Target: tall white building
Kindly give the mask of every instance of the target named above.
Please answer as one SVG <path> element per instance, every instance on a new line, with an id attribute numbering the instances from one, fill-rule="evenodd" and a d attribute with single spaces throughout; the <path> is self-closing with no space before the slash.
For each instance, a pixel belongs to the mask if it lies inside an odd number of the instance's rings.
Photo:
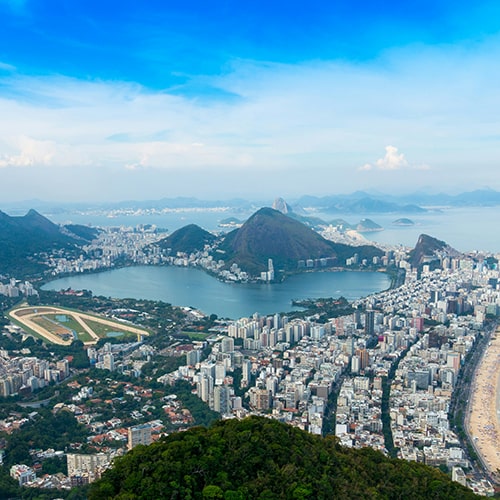
<path id="1" fill-rule="evenodd" d="M 147 445 L 151 444 L 152 440 L 151 433 L 152 430 L 149 424 L 139 425 L 128 428 L 128 442 L 127 446 L 129 450 L 140 444 Z"/>

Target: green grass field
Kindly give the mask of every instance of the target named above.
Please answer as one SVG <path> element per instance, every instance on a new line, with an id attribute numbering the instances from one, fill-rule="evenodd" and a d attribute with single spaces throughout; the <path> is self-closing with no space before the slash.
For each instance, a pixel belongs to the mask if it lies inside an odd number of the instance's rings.
<path id="1" fill-rule="evenodd" d="M 92 315 L 93 320 L 89 318 L 87 313 L 65 309 L 57 307 L 43 306 L 39 307 L 29 307 L 10 310 L 9 315 L 13 314 L 12 318 L 17 324 L 37 337 L 47 339 L 43 335 L 42 331 L 38 332 L 34 332 L 29 326 L 23 323 L 23 317 L 29 318 L 39 329 L 44 331 L 48 334 L 58 337 L 63 341 L 70 342 L 75 336 L 84 343 L 95 343 L 98 338 L 105 338 L 109 336 L 115 336 L 124 341 L 132 341 L 137 339 L 137 335 L 148 335 L 147 331 L 131 325 L 130 327 L 120 322 Z M 108 335 L 112 332 L 118 332 L 118 335 Z M 17 318 L 15 315 L 19 309 Z M 106 325 L 105 321 L 111 323 Z"/>
<path id="2" fill-rule="evenodd" d="M 200 340 L 198 341 L 206 340 L 209 335 L 210 334 L 196 332 L 182 331 L 181 334 L 186 336 L 190 338 L 188 339 L 195 340 Z"/>
<path id="3" fill-rule="evenodd" d="M 114 326 L 108 325 L 94 321 L 86 319 L 85 321 L 88 326 L 101 338 L 105 338 L 109 332 L 123 332 L 123 336 L 119 337 L 121 339 L 125 339 L 130 340 L 131 338 L 135 339 L 137 335 L 127 330 L 126 326 L 116 322 Z"/>

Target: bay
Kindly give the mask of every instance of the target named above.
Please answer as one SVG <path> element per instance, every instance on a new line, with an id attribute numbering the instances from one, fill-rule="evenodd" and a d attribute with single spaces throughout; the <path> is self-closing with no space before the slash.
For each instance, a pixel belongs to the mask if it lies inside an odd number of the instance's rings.
<path id="1" fill-rule="evenodd" d="M 458 250 L 465 252 L 476 250 L 500 252 L 500 234 L 496 229 L 500 215 L 500 207 L 474 207 L 452 208 L 441 207 L 441 208 L 424 213 L 410 215 L 401 213 L 385 214 L 366 213 L 362 214 L 329 214 L 311 211 L 310 215 L 319 217 L 328 222 L 341 217 L 350 224 L 356 225 L 362 218 L 369 218 L 383 227 L 382 231 L 363 234 L 368 240 L 389 245 L 404 245 L 414 248 L 420 234 L 424 233 L 446 242 Z M 209 231 L 221 231 L 220 221 L 229 217 L 235 217 L 243 221 L 253 213 L 253 211 L 213 211 L 193 210 L 180 210 L 168 213 L 156 214 L 144 214 L 140 212 L 136 214 L 122 215 L 111 218 L 104 215 L 71 213 L 58 214 L 44 213 L 51 220 L 58 223 L 75 223 L 106 227 L 113 226 L 135 226 L 141 224 L 153 224 L 161 228 L 166 228 L 171 232 L 190 223 L 195 223 Z M 414 222 L 413 226 L 395 226 L 394 221 L 402 217 L 408 217 Z"/>
<path id="2" fill-rule="evenodd" d="M 198 269 L 167 266 L 134 266 L 93 274 L 75 275 L 55 280 L 44 285 L 43 290 L 58 290 L 70 288 L 78 290 L 91 290 L 93 294 L 108 297 L 159 300 L 180 306 L 190 306 L 209 314 L 215 313 L 220 317 L 236 319 L 257 313 L 264 315 L 292 311 L 291 299 L 300 299 L 343 296 L 349 301 L 387 289 L 390 285 L 389 275 L 380 272 L 338 271 L 294 274 L 282 283 L 270 284 L 261 283 L 241 284 L 231 284 L 222 282 Z"/>
<path id="3" fill-rule="evenodd" d="M 419 236 L 423 233 L 444 241 L 459 251 L 464 252 L 476 251 L 500 252 L 500 234 L 496 229 L 500 215 L 500 207 L 469 207 L 463 208 L 443 209 L 437 212 L 400 216 L 409 218 L 414 222 L 414 226 L 398 226 L 393 223 L 399 216 L 384 214 L 365 215 L 384 227 L 383 231 L 372 232 L 362 234 L 368 239 L 382 244 L 415 246 Z M 354 223 L 360 218 L 350 215 L 347 221 Z"/>

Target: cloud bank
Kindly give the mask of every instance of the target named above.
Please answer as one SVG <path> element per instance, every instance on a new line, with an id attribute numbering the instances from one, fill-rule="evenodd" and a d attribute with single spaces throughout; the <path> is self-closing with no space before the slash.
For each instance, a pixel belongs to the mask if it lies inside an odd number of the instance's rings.
<path id="1" fill-rule="evenodd" d="M 47 167 L 62 169 L 83 168 L 91 175 L 104 170 L 134 173 L 140 171 L 190 173 L 204 171 L 222 179 L 229 172 L 265 172 L 275 183 L 286 174 L 305 170 L 346 191 L 356 186 L 355 172 L 395 173 L 404 171 L 418 180 L 418 171 L 427 170 L 435 177 L 425 177 L 425 183 L 439 182 L 453 174 L 455 179 L 468 178 L 473 167 L 478 183 L 484 183 L 493 162 L 497 162 L 498 144 L 491 139 L 493 130 L 498 128 L 498 117 L 490 112 L 500 106 L 500 91 L 495 83 L 500 80 L 500 66 L 490 64 L 500 53 L 498 40 L 492 39 L 466 49 L 409 47 L 388 52 L 379 60 L 362 64 L 333 61 L 316 61 L 291 65 L 235 60 L 221 76 L 192 77 L 188 85 L 219 90 L 219 94 L 198 92 L 194 95 L 181 87 L 156 91 L 131 82 L 83 80 L 61 76 L 35 76 L 18 73 L 0 74 L 0 167 L 6 177 L 9 170 L 20 168 L 43 169 Z M 380 150 L 385 147 L 385 155 L 380 158 Z"/>

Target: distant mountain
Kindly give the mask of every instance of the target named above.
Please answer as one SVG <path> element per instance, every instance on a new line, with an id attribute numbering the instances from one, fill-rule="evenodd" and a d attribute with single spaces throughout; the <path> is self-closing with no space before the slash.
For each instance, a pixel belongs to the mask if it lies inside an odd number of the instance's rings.
<path id="1" fill-rule="evenodd" d="M 90 485 L 89 500 L 118 499 L 305 499 L 409 499 L 415 500 L 440 499 L 470 499 L 479 498 L 470 490 L 456 482 L 438 469 L 417 462 L 393 459 L 369 447 L 358 449 L 341 446 L 334 436 L 322 437 L 278 421 L 261 417 L 248 417 L 242 420 L 232 419 L 218 421 L 209 428 L 199 426 L 186 431 L 173 433 L 148 446 L 137 446 L 122 457 L 115 459 L 111 468 L 103 473 L 102 477 Z"/>
<path id="2" fill-rule="evenodd" d="M 432 210 L 439 210 L 435 207 L 490 207 L 500 205 L 500 192 L 489 188 L 485 188 L 453 195 L 445 193 L 429 194 L 428 190 L 407 194 L 384 193 L 373 191 L 358 191 L 348 194 L 339 194 L 324 196 L 303 195 L 287 205 L 293 207 L 293 213 L 303 216 L 307 214 L 304 209 L 314 208 L 323 211 L 328 210 L 332 213 L 358 213 L 362 214 L 377 213 L 418 213 Z M 27 200 L 15 202 L 3 203 L 4 207 L 8 207 L 10 213 L 22 213 L 31 207 L 45 214 L 58 214 L 79 212 L 89 210 L 151 209 L 155 210 L 192 208 L 207 209 L 217 207 L 229 207 L 234 213 L 240 212 L 245 214 L 254 210 L 258 206 L 262 206 L 264 202 L 256 200 L 250 201 L 238 198 L 214 200 L 204 200 L 192 197 L 178 197 L 153 200 L 128 200 L 115 202 L 97 203 L 80 202 L 74 203 L 57 204 L 40 200 Z"/>
<path id="3" fill-rule="evenodd" d="M 32 208 L 25 216 L 10 216 L 0 211 L 0 274 L 16 273 L 19 277 L 29 273 L 41 271 L 41 267 L 34 255 L 44 252 L 48 252 L 60 248 L 73 249 L 85 242 L 83 238 L 75 232 L 83 233 L 82 226 L 74 226 L 72 231 L 53 223 Z"/>
<path id="4" fill-rule="evenodd" d="M 293 212 L 293 210 L 291 206 L 282 198 L 276 198 L 273 203 L 272 208 L 286 215 Z"/>
<path id="5" fill-rule="evenodd" d="M 219 227 L 228 228 L 233 228 L 240 227 L 243 223 L 242 221 L 237 218 L 233 217 L 227 217 L 229 218 L 222 219 L 218 224 Z"/>
<path id="6" fill-rule="evenodd" d="M 178 252 L 186 253 L 188 254 L 204 250 L 205 245 L 210 245 L 216 240 L 216 236 L 195 224 L 190 224 L 179 229 L 167 237 L 159 241 L 157 244 L 161 248 L 167 249 L 169 248 L 174 255 Z"/>
<path id="7" fill-rule="evenodd" d="M 319 218 L 318 217 L 308 216 L 306 212 L 298 205 L 294 208 L 287 203 L 283 198 L 276 198 L 273 203 L 272 208 L 302 223 L 311 228 L 319 229 L 322 225 L 323 226 L 327 225 L 326 222 Z"/>
<path id="8" fill-rule="evenodd" d="M 332 213 L 424 213 L 426 210 L 416 205 L 401 205 L 369 197 L 360 199 L 339 201 L 332 205 L 325 210 Z"/>
<path id="9" fill-rule="evenodd" d="M 228 234 L 217 250 L 225 252 L 225 259 L 227 264 L 236 263 L 244 270 L 255 275 L 267 269 L 268 259 L 273 259 L 275 269 L 281 269 L 288 271 L 297 269 L 299 260 L 314 259 L 328 259 L 331 265 L 345 265 L 345 260 L 358 252 L 360 259 L 365 258 L 371 259 L 375 255 L 379 256 L 383 253 L 375 247 L 369 245 L 358 247 L 333 243 L 325 239 L 302 223 L 271 208 L 262 208 L 252 215 L 242 227 Z"/>
<path id="10" fill-rule="evenodd" d="M 368 193 L 360 191 L 349 194 L 318 197 L 306 195 L 299 198 L 296 203 L 304 207 L 315 208 L 333 213 L 421 213 L 429 210 L 425 207 L 490 207 L 500 205 L 500 192 L 487 188 L 453 195 L 444 193 L 432 194 L 425 192 L 418 192 L 406 195 L 374 193 Z"/>
<path id="11" fill-rule="evenodd" d="M 334 219 L 328 223 L 333 226 L 338 226 L 342 229 L 353 229 L 353 226 L 343 219 L 340 218 Z"/>
<path id="12" fill-rule="evenodd" d="M 359 232 L 361 233 L 366 232 L 370 232 L 379 231 L 383 230 L 383 227 L 376 223 L 372 220 L 370 219 L 364 218 L 356 225 L 355 229 Z"/>
<path id="13" fill-rule="evenodd" d="M 50 241 L 66 242 L 66 238 L 62 234 L 59 226 L 53 223 L 48 219 L 31 208 L 25 216 L 10 216 L 0 211 L 0 237 L 2 242 L 12 241 L 21 237 L 26 237 L 25 245 L 37 245 L 41 243 L 36 240 L 42 238 L 44 244 Z"/>
<path id="14" fill-rule="evenodd" d="M 410 262 L 413 268 L 417 268 L 426 263 L 430 263 L 437 260 L 443 256 L 447 256 L 454 257 L 459 255 L 460 253 L 445 242 L 437 239 L 426 234 L 421 234 L 414 249 L 410 253 Z"/>
<path id="15" fill-rule="evenodd" d="M 500 193 L 496 191 L 489 189 L 483 189 L 464 193 L 452 197 L 451 202 L 454 206 L 496 206 L 500 204 Z"/>
<path id="16" fill-rule="evenodd" d="M 481 189 L 468 192 L 464 192 L 456 195 L 451 195 L 443 193 L 431 194 L 419 192 L 402 196 L 395 196 L 393 195 L 387 198 L 395 202 L 399 202 L 414 203 L 419 205 L 441 207 L 488 207 L 500 205 L 500 192 L 488 188 L 486 189 Z"/>
<path id="17" fill-rule="evenodd" d="M 423 213 L 428 210 L 414 204 L 404 203 L 398 203 L 394 201 L 388 201 L 386 196 L 376 196 L 370 195 L 364 192 L 356 192 L 349 195 L 338 195 L 321 197 L 307 196 L 302 197 L 296 202 L 302 206 L 316 208 L 324 212 L 331 213 L 347 214 L 382 213 Z"/>
<path id="18" fill-rule="evenodd" d="M 416 223 L 410 219 L 406 218 L 400 218 L 393 221 L 392 224 L 398 226 L 412 226 Z"/>

